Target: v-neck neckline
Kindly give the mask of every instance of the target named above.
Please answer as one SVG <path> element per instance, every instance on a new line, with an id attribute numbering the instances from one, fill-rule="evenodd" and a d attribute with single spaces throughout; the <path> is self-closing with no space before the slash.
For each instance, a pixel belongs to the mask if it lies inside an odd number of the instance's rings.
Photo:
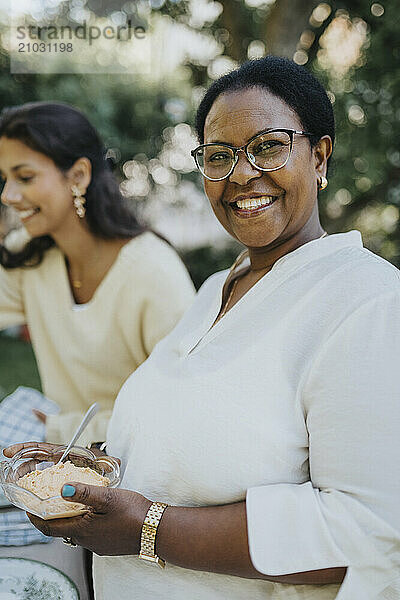
<path id="1" fill-rule="evenodd" d="M 197 341 L 187 352 L 188 356 L 194 354 L 197 350 L 216 337 L 236 316 L 245 302 L 252 302 L 254 297 L 258 295 L 258 290 L 265 284 L 266 278 L 270 279 L 275 265 L 250 288 L 216 323 L 217 316 L 220 312 L 223 298 L 223 292 L 227 279 L 230 273 L 223 280 L 216 295 L 205 320 L 202 323 L 200 329 L 205 332 L 201 334 Z M 243 262 L 239 264 L 243 265 Z"/>
<path id="2" fill-rule="evenodd" d="M 345 233 L 333 234 L 329 236 L 312 240 L 279 258 L 267 273 L 262 277 L 239 299 L 225 315 L 214 324 L 215 320 L 220 312 L 224 287 L 230 272 L 222 271 L 221 278 L 215 296 L 205 317 L 197 329 L 191 334 L 190 342 L 186 337 L 181 347 L 186 356 L 191 356 L 195 354 L 216 337 L 238 318 L 245 303 L 251 306 L 261 296 L 272 292 L 276 286 L 284 282 L 296 269 L 335 251 L 350 246 L 363 247 L 361 235 L 356 229 Z M 243 266 L 244 261 L 247 257 L 236 266 Z M 316 245 L 320 250 L 316 253 Z"/>
<path id="3" fill-rule="evenodd" d="M 118 252 L 114 261 L 96 288 L 90 299 L 84 303 L 76 303 L 69 279 L 65 255 L 59 250 L 59 257 L 61 264 L 63 282 L 67 290 L 67 295 L 69 299 L 68 305 L 70 310 L 77 314 L 82 311 L 76 309 L 76 307 L 83 307 L 87 308 L 95 303 L 97 298 L 102 292 L 102 290 L 108 286 L 108 283 L 112 278 L 118 264 L 119 263 L 124 252 L 124 248 L 130 244 L 132 240 L 130 240 L 122 246 Z"/>

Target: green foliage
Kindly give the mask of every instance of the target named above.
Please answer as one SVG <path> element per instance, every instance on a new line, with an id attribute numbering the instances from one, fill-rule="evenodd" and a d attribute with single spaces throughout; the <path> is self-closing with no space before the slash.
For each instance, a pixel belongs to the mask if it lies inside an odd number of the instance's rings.
<path id="1" fill-rule="evenodd" d="M 197 290 L 205 280 L 213 273 L 229 268 L 243 248 L 240 244 L 233 242 L 222 248 L 215 248 L 208 246 L 204 246 L 187 251 L 182 253 L 182 258 L 188 270 Z"/>
<path id="2" fill-rule="evenodd" d="M 400 154 L 398 141 L 400 132 L 400 52 L 399 46 L 400 16 L 397 0 L 384 0 L 384 14 L 378 18 L 371 13 L 371 0 L 331 0 L 331 15 L 320 25 L 309 25 L 316 40 L 307 51 L 309 58 L 307 65 L 335 96 L 334 108 L 337 122 L 337 140 L 327 189 L 320 197 L 321 215 L 324 226 L 330 231 L 344 231 L 355 227 L 361 230 L 368 247 L 400 266 L 400 228 L 398 216 L 400 205 Z M 114 148 L 121 164 L 137 155 L 144 155 L 147 160 L 158 156 L 163 146 L 163 129 L 177 122 L 166 108 L 169 99 L 183 99 L 187 107 L 186 117 L 193 116 L 196 102 L 191 99 L 192 87 L 201 88 L 209 83 L 206 65 L 188 57 L 184 59 L 188 78 L 179 69 L 173 78 L 153 82 L 148 79 L 126 75 L 10 75 L 7 52 L 0 50 L 0 95 L 3 106 L 35 100 L 57 100 L 74 104 L 87 114 L 103 136 L 107 147 Z M 249 43 L 253 40 L 263 40 L 271 11 L 267 1 L 262 8 L 252 8 L 243 0 L 220 0 L 223 11 L 214 22 L 206 22 L 197 29 L 220 42 L 224 54 L 236 60 L 245 60 Z M 321 37 L 337 15 L 337 11 L 345 11 L 349 19 L 361 19 L 368 25 L 368 36 L 361 60 L 341 78 L 334 77 L 332 73 L 323 69 L 318 58 Z M 190 27 L 190 2 L 181 0 L 154 0 L 153 13 L 160 13 Z M 98 15 L 107 16 L 121 9 L 121 4 L 115 1 L 88 0 L 82 3 Z M 348 118 L 353 107 L 366 117 L 357 123 Z M 195 180 L 192 174 L 178 174 L 177 183 L 184 179 Z M 208 256 L 215 261 L 215 269 L 220 268 L 213 249 Z M 59 4 L 66 16 L 68 2 Z M 201 263 L 198 268 L 199 274 L 203 272 Z M 201 255 L 198 260 L 208 261 Z M 338 55 L 343 48 L 337 47 Z M 140 4 L 133 2 L 130 7 Z"/>
<path id="3" fill-rule="evenodd" d="M 41 390 L 39 376 L 33 352 L 32 347 L 29 343 L 0 335 L 0 354 L 1 358 L 0 365 L 0 400 L 15 390 L 18 385 L 30 387 Z"/>
<path id="4" fill-rule="evenodd" d="M 4 70 L 0 74 L 0 93 L 3 107 L 30 101 L 57 101 L 69 103 L 81 109 L 99 130 L 107 147 L 117 147 L 123 163 L 137 153 L 143 153 L 152 156 L 160 149 L 160 134 L 163 128 L 172 123 L 163 109 L 166 93 L 146 82 L 121 75 L 101 76 L 101 88 L 99 88 L 99 75 L 56 74 L 24 75 L 10 75 Z"/>
<path id="5" fill-rule="evenodd" d="M 398 42 L 400 29 L 400 20 L 397 0 L 387 0 L 383 3 L 386 12 L 380 17 L 374 17 L 371 13 L 371 2 L 363 1 L 332 4 L 347 8 L 350 18 L 362 18 L 368 25 L 368 39 L 360 65 L 353 68 L 343 79 L 338 81 L 323 72 L 315 59 L 313 67 L 318 77 L 322 78 L 335 95 L 334 107 L 337 121 L 337 141 L 333 161 L 332 175 L 327 193 L 323 195 L 321 204 L 323 217 L 328 229 L 341 231 L 355 227 L 362 230 L 364 239 L 370 248 L 400 266 L 400 223 L 396 215 L 400 206 L 400 156 L 399 149 L 400 121 L 400 54 Z M 352 107 L 359 107 L 364 115 L 358 124 L 350 119 Z"/>

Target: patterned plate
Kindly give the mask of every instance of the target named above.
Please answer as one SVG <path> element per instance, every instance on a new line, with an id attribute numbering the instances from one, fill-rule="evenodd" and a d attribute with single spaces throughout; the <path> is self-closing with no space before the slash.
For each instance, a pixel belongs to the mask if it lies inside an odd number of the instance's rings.
<path id="1" fill-rule="evenodd" d="M 79 594 L 73 582 L 65 575 L 60 571 L 50 566 L 40 562 L 21 558 L 0 558 L 0 600 L 79 600 Z"/>

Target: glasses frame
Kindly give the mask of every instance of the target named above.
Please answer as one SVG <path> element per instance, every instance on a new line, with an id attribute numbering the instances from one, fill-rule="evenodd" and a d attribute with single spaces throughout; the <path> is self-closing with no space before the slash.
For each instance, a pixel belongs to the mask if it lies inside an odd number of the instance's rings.
<path id="1" fill-rule="evenodd" d="M 269 172 L 278 170 L 284 167 L 288 162 L 292 152 L 293 147 L 294 135 L 300 135 L 310 137 L 314 137 L 314 134 L 308 132 L 291 129 L 281 128 L 269 128 L 258 133 L 252 137 L 241 147 L 236 147 L 232 145 L 223 143 L 215 143 L 202 144 L 190 152 L 195 162 L 197 168 L 204 177 L 209 180 L 215 182 L 223 180 L 230 177 L 236 166 L 239 158 L 238 153 L 242 151 L 252 166 L 258 170 L 264 172 Z M 273 168 L 263 168 L 258 166 L 251 158 L 251 156 L 248 152 L 248 147 L 254 139 L 264 134 L 275 132 L 283 132 L 288 134 L 290 138 L 290 147 L 288 155 L 285 161 L 281 166 Z M 217 146 L 229 148 L 234 151 L 234 160 L 231 169 L 224 177 L 218 178 L 212 178 L 206 175 L 203 172 L 199 165 L 197 158 L 197 155 L 200 149 L 211 146 Z"/>

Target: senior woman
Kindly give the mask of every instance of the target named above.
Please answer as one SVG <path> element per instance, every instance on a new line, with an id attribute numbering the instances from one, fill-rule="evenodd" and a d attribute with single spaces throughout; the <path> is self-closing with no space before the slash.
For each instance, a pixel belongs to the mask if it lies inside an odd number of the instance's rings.
<path id="1" fill-rule="evenodd" d="M 248 249 L 229 271 L 213 275 L 202 287 L 192 308 L 123 386 L 117 400 L 108 433 L 108 453 L 121 457 L 124 474 L 121 489 L 109 490 L 72 483 L 63 487 L 64 496 L 94 508 L 83 517 L 47 522 L 31 519 L 43 532 L 64 537 L 95 552 L 96 599 L 101 600 L 141 598 L 185 600 L 280 599 L 351 600 L 399 597 L 400 589 L 400 435 L 400 388 L 397 363 L 400 349 L 400 280 L 398 270 L 363 247 L 358 231 L 327 236 L 320 224 L 317 203 L 318 189 L 326 186 L 327 166 L 335 136 L 332 108 L 324 89 L 307 71 L 288 60 L 269 57 L 248 63 L 213 83 L 199 107 L 197 125 L 201 145 L 192 152 L 205 179 L 205 190 L 219 222 Z"/>

